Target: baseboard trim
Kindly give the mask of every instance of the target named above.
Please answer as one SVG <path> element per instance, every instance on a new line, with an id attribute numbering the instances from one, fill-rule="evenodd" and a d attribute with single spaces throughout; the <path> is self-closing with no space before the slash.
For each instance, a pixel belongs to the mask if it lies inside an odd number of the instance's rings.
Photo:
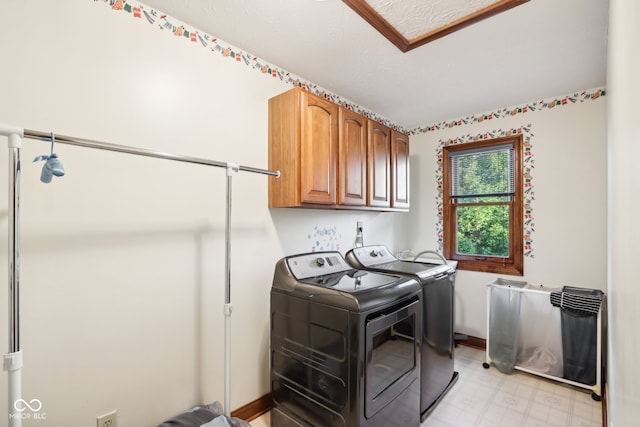
<path id="1" fill-rule="evenodd" d="M 471 336 L 467 336 L 465 335 L 466 338 L 457 341 L 457 344 L 478 349 L 485 351 L 486 351 L 486 339 Z"/>
<path id="2" fill-rule="evenodd" d="M 251 421 L 265 413 L 269 412 L 272 408 L 273 405 L 270 392 L 269 393 L 231 412 L 231 416 L 242 419 L 247 421 Z"/>

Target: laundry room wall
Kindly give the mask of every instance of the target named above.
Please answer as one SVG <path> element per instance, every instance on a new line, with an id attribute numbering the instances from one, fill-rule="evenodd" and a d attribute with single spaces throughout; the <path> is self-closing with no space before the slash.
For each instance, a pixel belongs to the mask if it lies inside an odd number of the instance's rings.
<path id="1" fill-rule="evenodd" d="M 61 425 L 72 427 L 95 425 L 96 416 L 116 409 L 121 426 L 153 426 L 195 404 L 223 400 L 223 343 L 225 170 L 58 144 L 54 146 L 67 172 L 49 184 L 39 182 L 42 163 L 31 162 L 38 155 L 50 153 L 50 143 L 25 140 L 22 151 L 21 347 L 24 353 L 23 398 L 42 402 L 40 410 L 24 412 L 24 426 Z M 273 66 L 173 20 L 130 0 L 119 10 L 118 2 L 71 0 L 60 2 L 1 2 L 0 46 L 4 56 L 0 70 L 0 123 L 64 135 L 267 168 L 267 99 L 293 87 L 293 82 L 281 79 Z M 269 393 L 269 294 L 275 262 L 284 255 L 317 250 L 338 250 L 343 253 L 354 244 L 357 221 L 363 221 L 365 243 L 383 243 L 394 249 L 407 247 L 407 214 L 319 210 L 267 209 L 267 176 L 239 173 L 233 177 L 231 364 L 231 410 Z M 0 177 L 0 240 L 7 241 L 7 176 Z M 7 374 L 0 373 L 0 414 L 7 414 Z M 7 315 L 0 317 L 0 352 L 7 353 Z M 0 164 L 7 165 L 6 138 L 0 136 Z M 0 307 L 7 307 L 6 280 L 1 281 Z M 7 245 L 0 245 L 0 259 L 7 260 Z M 7 262 L 0 262 L 0 276 L 7 277 Z M 6 426 L 9 420 L 1 415 L 0 426 Z"/>
<path id="2" fill-rule="evenodd" d="M 637 77 L 640 70 L 640 58 L 636 53 L 640 48 L 640 29 L 636 24 L 640 11 L 640 3 L 612 0 L 610 4 L 608 46 L 607 95 L 609 188 L 608 213 L 609 264 L 608 279 L 608 342 L 607 401 L 608 425 L 612 427 L 634 425 L 640 417 L 640 370 L 636 359 L 640 349 L 640 335 L 634 331 L 637 325 L 640 290 L 637 283 L 640 272 L 637 256 L 640 249 L 640 230 L 637 226 L 637 213 L 640 208 L 640 189 L 637 178 L 637 160 L 640 153 L 640 136 L 638 132 L 637 110 L 640 93 L 640 82 Z"/>
<path id="3" fill-rule="evenodd" d="M 497 137 L 516 132 L 522 134 L 528 149 L 526 168 L 525 241 L 524 276 L 516 277 L 459 270 L 456 282 L 456 331 L 480 338 L 486 338 L 486 284 L 500 277 L 510 278 L 553 287 L 568 285 L 606 290 L 607 241 L 606 232 L 607 169 L 606 164 L 606 106 L 603 88 L 594 88 L 571 94 L 565 94 L 516 106 L 503 106 L 494 110 L 422 127 L 411 137 L 412 189 L 411 197 L 415 202 L 409 215 L 410 221 L 415 230 L 409 237 L 409 246 L 418 249 L 440 247 L 441 221 L 437 213 L 442 201 L 437 184 L 442 173 L 437 162 L 438 149 L 449 140 L 465 142 L 475 139 Z"/>

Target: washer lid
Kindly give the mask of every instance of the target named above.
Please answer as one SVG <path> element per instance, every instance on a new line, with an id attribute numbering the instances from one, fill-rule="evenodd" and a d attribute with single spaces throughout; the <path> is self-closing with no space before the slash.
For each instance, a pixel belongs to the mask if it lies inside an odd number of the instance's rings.
<path id="1" fill-rule="evenodd" d="M 349 263 L 355 267 L 373 271 L 416 276 L 423 282 L 431 278 L 453 271 L 450 265 L 436 264 L 427 262 L 423 262 L 404 260 L 398 260 L 384 245 L 375 245 L 351 249 L 346 256 Z"/>
<path id="2" fill-rule="evenodd" d="M 301 280 L 300 282 L 332 289 L 343 292 L 354 293 L 365 291 L 369 289 L 382 287 L 404 280 L 401 277 L 361 270 L 352 269 L 347 271 L 326 275 L 318 276 Z"/>
<path id="3" fill-rule="evenodd" d="M 408 275 L 417 275 L 422 281 L 451 271 L 451 267 L 448 265 L 424 263 L 411 261 L 398 260 L 387 263 L 372 265 L 370 268 L 375 271 L 379 271 L 393 273 Z"/>

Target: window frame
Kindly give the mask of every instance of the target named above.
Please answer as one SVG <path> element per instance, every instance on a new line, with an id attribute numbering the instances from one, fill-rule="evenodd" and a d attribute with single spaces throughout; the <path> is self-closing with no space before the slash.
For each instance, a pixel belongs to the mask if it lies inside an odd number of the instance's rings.
<path id="1" fill-rule="evenodd" d="M 522 276 L 524 272 L 524 225 L 523 162 L 523 135 L 514 135 L 510 136 L 445 146 L 443 150 L 443 249 L 445 258 L 458 261 L 458 269 L 466 270 Z M 513 143 L 514 153 L 514 194 L 512 200 L 508 202 L 483 202 L 472 205 L 486 205 L 505 204 L 509 206 L 509 257 L 503 257 L 460 254 L 456 253 L 457 232 L 456 227 L 456 210 L 458 206 L 467 206 L 471 204 L 455 202 L 451 194 L 451 160 L 450 153 L 479 148 L 485 148 Z"/>

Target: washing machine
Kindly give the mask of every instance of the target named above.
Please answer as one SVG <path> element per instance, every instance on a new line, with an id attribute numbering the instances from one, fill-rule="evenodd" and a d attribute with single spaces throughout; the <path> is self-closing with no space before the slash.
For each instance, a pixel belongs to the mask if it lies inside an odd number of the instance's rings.
<path id="1" fill-rule="evenodd" d="M 397 259 L 383 244 L 350 249 L 345 255 L 346 261 L 355 268 L 367 271 L 397 274 L 413 278 L 422 285 L 422 336 L 420 390 L 420 408 L 421 420 L 425 419 L 458 378 L 458 374 L 454 369 L 454 303 L 455 265 L 442 258 L 442 261 L 414 261 Z"/>
<path id="2" fill-rule="evenodd" d="M 419 427 L 420 362 L 422 313 L 422 290 L 417 280 L 397 275 L 369 272 L 355 269 L 348 264 L 339 252 L 319 252 L 287 256 L 276 263 L 270 297 L 270 374 L 273 405 L 271 427 Z"/>

